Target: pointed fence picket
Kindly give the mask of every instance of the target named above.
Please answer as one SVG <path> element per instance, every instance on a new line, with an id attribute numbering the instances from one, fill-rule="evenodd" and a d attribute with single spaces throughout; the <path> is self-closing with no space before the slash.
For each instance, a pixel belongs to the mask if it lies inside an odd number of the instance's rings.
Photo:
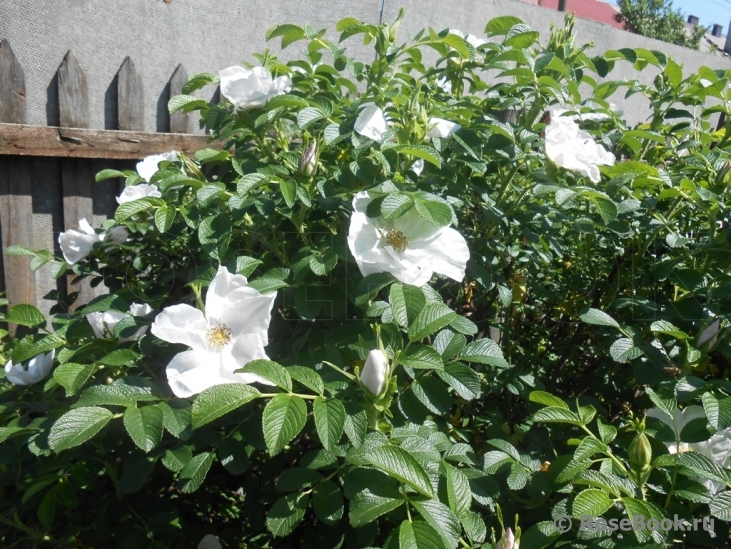
<path id="1" fill-rule="evenodd" d="M 71 50 L 67 53 L 57 70 L 58 96 L 58 127 L 31 126 L 26 124 L 26 94 L 24 72 L 8 41 L 0 39 L 0 229 L 3 253 L 0 257 L 0 291 L 5 292 L 10 304 L 31 303 L 48 315 L 56 297 L 78 292 L 74 308 L 105 292 L 103 286 L 91 287 L 89 280 L 75 281 L 75 276 L 59 279 L 54 278 L 48 265 L 34 272 L 30 268 L 33 257 L 3 254 L 10 245 L 18 244 L 34 250 L 47 249 L 61 257 L 57 236 L 65 230 L 78 228 L 79 220 L 86 218 L 95 228 L 115 213 L 117 196 L 124 187 L 123 179 L 112 179 L 97 183 L 94 176 L 104 168 L 133 169 L 137 160 L 174 149 L 189 154 L 208 145 L 205 135 L 192 135 L 191 116 L 176 112 L 157 125 L 164 133 L 144 132 L 144 86 L 140 73 L 129 55 L 124 59 L 116 76 L 116 130 L 90 129 L 88 84 L 85 71 Z M 188 77 L 183 65 L 177 65 L 168 84 L 170 96 L 180 94 Z"/>

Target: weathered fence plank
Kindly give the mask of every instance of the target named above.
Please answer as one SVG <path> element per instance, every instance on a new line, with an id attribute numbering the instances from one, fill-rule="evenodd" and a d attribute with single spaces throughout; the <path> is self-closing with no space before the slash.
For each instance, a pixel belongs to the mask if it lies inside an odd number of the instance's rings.
<path id="1" fill-rule="evenodd" d="M 36 304 L 35 273 L 30 271 L 30 256 L 4 256 L 4 252 L 11 244 L 18 244 L 33 248 L 33 213 L 31 187 L 31 166 L 28 162 L 18 158 L 0 157 L 0 227 L 3 249 L 2 265 L 4 277 L 3 289 L 11 304 L 27 303 Z M 22 124 L 26 122 L 26 98 L 24 73 L 7 40 L 3 40 L 0 44 L 0 122 Z"/>
<path id="2" fill-rule="evenodd" d="M 144 105 L 143 82 L 131 58 L 127 55 L 119 71 L 117 87 L 118 95 L 118 125 L 120 130 L 131 131 L 144 131 Z"/>
<path id="3" fill-rule="evenodd" d="M 192 126 L 192 121 L 190 115 L 184 114 L 182 109 L 170 115 L 170 132 L 185 134 L 193 133 Z M 169 82 L 170 98 L 182 94 L 182 89 L 188 78 L 187 72 L 181 63 L 175 70 Z"/>
<path id="4" fill-rule="evenodd" d="M 60 127 L 77 128 L 89 128 L 89 111 L 87 85 L 85 73 L 72 51 L 68 51 L 58 70 L 58 87 L 60 119 Z"/>
<path id="5" fill-rule="evenodd" d="M 22 124 L 26 122 L 26 98 L 24 72 L 13 52 L 7 40 L 1 40 L 0 45 L 0 121 Z"/>
<path id="6" fill-rule="evenodd" d="M 207 135 L 201 135 L 143 132 L 87 129 L 69 129 L 63 128 L 0 123 L 0 155 L 18 155 L 56 157 L 120 159 L 140 159 L 153 154 L 158 154 L 172 150 L 177 150 L 189 155 L 202 148 L 221 148 L 221 143 L 208 143 Z"/>

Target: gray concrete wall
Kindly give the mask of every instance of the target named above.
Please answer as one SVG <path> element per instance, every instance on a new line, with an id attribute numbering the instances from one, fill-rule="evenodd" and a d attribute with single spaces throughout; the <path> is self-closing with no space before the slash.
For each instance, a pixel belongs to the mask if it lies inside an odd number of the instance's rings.
<path id="1" fill-rule="evenodd" d="M 110 96 L 115 75 L 126 55 L 132 56 L 145 82 L 145 130 L 156 132 L 165 116 L 167 83 L 178 63 L 183 63 L 189 74 L 202 71 L 217 71 L 244 60 L 254 61 L 250 54 L 267 47 L 264 36 L 267 29 L 279 23 L 311 23 L 316 29 L 327 28 L 331 37 L 336 37 L 335 24 L 342 17 L 351 16 L 377 24 L 381 15 L 381 0 L 362 0 L 358 2 L 339 0 L 275 1 L 213 0 L 88 0 L 1 0 L 0 5 L 0 38 L 8 39 L 25 70 L 28 99 L 28 123 L 53 126 L 57 120 L 54 75 L 66 52 L 71 48 L 86 71 L 89 84 L 91 125 L 95 128 L 111 128 Z M 393 20 L 401 6 L 407 7 L 407 14 L 402 26 L 402 40 L 426 25 L 439 30 L 448 27 L 479 35 L 490 18 L 508 14 L 518 16 L 546 38 L 551 22 L 561 26 L 564 14 L 515 0 L 384 0 L 383 20 Z M 639 47 L 662 50 L 692 71 L 703 64 L 715 68 L 731 68 L 729 58 L 700 53 L 614 29 L 607 25 L 579 19 L 577 23 L 577 43 L 594 42 L 593 54 L 624 47 Z M 623 109 L 631 125 L 644 120 L 647 114 L 646 105 L 638 96 L 625 101 L 622 93 L 611 99 Z M 655 73 L 651 67 L 638 74 L 628 63 L 621 62 L 609 76 L 613 79 L 638 78 L 650 84 Z M 347 43 L 351 54 L 370 59 L 357 37 Z M 295 56 L 299 48 L 295 44 L 282 55 L 286 59 Z M 278 41 L 267 44 L 278 52 Z"/>

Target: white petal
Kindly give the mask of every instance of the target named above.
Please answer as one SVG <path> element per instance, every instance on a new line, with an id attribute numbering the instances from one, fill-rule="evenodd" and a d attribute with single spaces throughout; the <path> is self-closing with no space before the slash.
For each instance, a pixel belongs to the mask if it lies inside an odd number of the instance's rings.
<path id="1" fill-rule="evenodd" d="M 30 374 L 23 368 L 22 364 L 14 364 L 10 361 L 8 361 L 5 366 L 6 379 L 16 385 L 28 385 L 33 383 Z"/>
<path id="2" fill-rule="evenodd" d="M 364 106 L 357 119 L 354 126 L 355 131 L 364 136 L 375 141 L 380 142 L 383 134 L 388 128 L 388 124 L 381 108 L 370 102 Z"/>
<path id="3" fill-rule="evenodd" d="M 385 382 L 389 369 L 388 360 L 380 349 L 375 349 L 370 352 L 365 362 L 364 367 L 360 375 L 361 382 L 375 395 L 380 395 L 384 388 Z"/>
<path id="4" fill-rule="evenodd" d="M 229 359 L 225 356 L 222 365 L 224 375 L 239 382 L 248 384 L 255 383 L 271 386 L 275 384 L 253 373 L 234 373 L 236 370 L 241 368 L 253 360 L 262 359 L 268 360 L 265 350 L 266 340 L 259 335 L 253 334 L 244 334 L 236 339 L 232 346 L 224 350 L 224 354 L 228 353 Z"/>
<path id="5" fill-rule="evenodd" d="M 423 245 L 418 241 L 409 246 L 421 250 L 428 256 L 431 269 L 435 272 L 446 276 L 456 281 L 462 281 L 465 275 L 466 264 L 469 259 L 470 255 L 466 240 L 457 230 L 445 226 L 440 232 L 438 237 L 429 241 Z"/>
<path id="6" fill-rule="evenodd" d="M 172 343 L 181 343 L 202 351 L 207 351 L 206 334 L 208 325 L 202 312 L 186 304 L 179 304 L 165 308 L 156 318 L 151 327 L 152 334 L 165 341 Z"/>
<path id="7" fill-rule="evenodd" d="M 168 382 L 174 394 L 182 399 L 198 394 L 212 386 L 235 382 L 222 375 L 220 365 L 221 359 L 219 355 L 205 351 L 189 350 L 176 355 L 167 366 L 166 371 Z"/>
<path id="8" fill-rule="evenodd" d="M 270 72 L 264 67 L 259 66 L 249 69 L 239 66 L 233 66 L 219 72 L 221 93 L 235 106 L 244 109 L 251 109 L 263 107 L 269 99 L 284 92 L 291 84 L 289 77 L 281 77 L 273 80 Z"/>
<path id="9" fill-rule="evenodd" d="M 198 545 L 198 549 L 223 549 L 219 541 L 214 535 L 208 534 L 202 539 Z"/>
<path id="10" fill-rule="evenodd" d="M 47 377 L 51 371 L 55 354 L 55 349 L 50 352 L 38 355 L 30 360 L 28 364 L 28 372 L 34 384 L 41 381 Z"/>
<path id="11" fill-rule="evenodd" d="M 86 317 L 94 332 L 97 338 L 102 338 L 113 337 L 115 327 L 120 321 L 128 315 L 124 313 L 115 311 L 108 311 L 106 312 L 95 312 L 87 314 Z"/>
<path id="12" fill-rule="evenodd" d="M 125 226 L 115 226 L 104 236 L 104 240 L 108 240 L 112 245 L 117 245 L 123 243 L 127 241 L 129 237 L 129 232 Z M 108 244 L 106 247 L 109 248 Z"/>
<path id="13" fill-rule="evenodd" d="M 65 260 L 70 264 L 74 264 L 88 256 L 91 252 L 94 245 L 101 240 L 97 235 L 90 235 L 71 229 L 60 234 L 58 240 L 60 246 Z"/>
<path id="14" fill-rule="evenodd" d="M 119 204 L 121 204 L 146 197 L 160 197 L 162 196 L 157 185 L 139 184 L 139 185 L 128 186 L 124 190 L 116 199 Z"/>
<path id="15" fill-rule="evenodd" d="M 445 138 L 459 130 L 461 126 L 454 122 L 439 118 L 431 118 L 428 123 L 429 129 L 427 133 L 427 137 L 434 137 Z"/>
<path id="16" fill-rule="evenodd" d="M 136 165 L 136 169 L 141 178 L 148 182 L 152 179 L 153 175 L 157 172 L 159 168 L 158 164 L 163 161 L 168 161 L 173 162 L 178 160 L 178 151 L 170 151 L 162 154 L 148 156 Z"/>
<path id="17" fill-rule="evenodd" d="M 148 304 L 132 303 L 130 306 L 130 312 L 132 316 L 139 317 L 143 317 L 149 315 L 153 311 L 152 307 Z"/>

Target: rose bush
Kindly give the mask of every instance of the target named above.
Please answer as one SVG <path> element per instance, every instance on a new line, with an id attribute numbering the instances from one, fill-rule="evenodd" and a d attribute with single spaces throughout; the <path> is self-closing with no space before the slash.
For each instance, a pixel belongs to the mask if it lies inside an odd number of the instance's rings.
<path id="1" fill-rule="evenodd" d="M 571 17 L 542 44 L 537 33 L 511 15 L 489 21 L 483 38 L 427 29 L 405 44 L 397 39 L 398 21 L 378 27 L 349 18 L 339 22 L 337 42 L 309 26 L 283 25 L 269 30 L 267 38 L 308 45 L 304 57 L 283 64 L 270 50 L 255 57 L 261 65 L 193 75 L 169 110 L 199 113 L 212 145 L 191 158 L 175 153 L 142 161 L 136 171 L 105 170 L 96 177 L 127 179 L 115 217 L 96 230 L 86 223 L 59 238 L 64 257 L 13 245 L 5 253 L 34 255 L 32 266 L 105 283 L 109 294 L 79 305 L 73 293 L 59 301 L 50 320 L 28 304 L 9 307 L 4 320 L 19 329 L 13 338 L 2 332 L 7 376 L 0 386 L 0 540 L 7 546 L 108 547 L 516 548 L 569 547 L 726 547 L 731 513 L 729 341 L 731 298 L 731 236 L 728 205 L 731 138 L 731 72 L 703 67 L 689 75 L 659 51 L 624 49 L 590 57 L 589 45 L 575 46 Z M 587 531 L 579 528 L 585 514 L 608 521 L 640 516 L 648 525 L 706 518 L 696 532 L 661 528 Z M 647 99 L 649 122 L 629 129 L 609 99 L 619 91 Z M 656 71 L 653 86 L 608 78 L 619 62 Z M 376 49 L 372 63 L 349 57 L 341 44 L 358 36 Z M 217 104 L 189 95 L 199 88 L 220 83 L 222 99 Z"/>

